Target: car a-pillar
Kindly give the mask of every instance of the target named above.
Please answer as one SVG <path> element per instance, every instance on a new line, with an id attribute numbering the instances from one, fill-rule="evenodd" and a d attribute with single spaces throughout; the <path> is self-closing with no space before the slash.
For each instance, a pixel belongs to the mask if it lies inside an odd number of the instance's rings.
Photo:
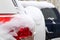
<path id="1" fill-rule="evenodd" d="M 25 10 L 26 14 L 27 14 L 32 17 L 35 22 L 35 29 L 34 40 L 45 40 L 45 24 L 44 17 L 41 11 L 41 10 L 36 7 L 32 6 L 29 6 L 25 8 Z"/>

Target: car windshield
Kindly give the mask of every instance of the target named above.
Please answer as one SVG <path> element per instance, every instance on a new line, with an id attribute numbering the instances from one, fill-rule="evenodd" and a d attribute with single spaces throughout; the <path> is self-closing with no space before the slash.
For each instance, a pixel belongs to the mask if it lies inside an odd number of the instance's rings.
<path id="1" fill-rule="evenodd" d="M 55 11 L 56 8 L 44 8 L 42 9 L 41 9 L 43 14 L 46 20 L 47 19 L 50 17 L 51 18 L 57 19 L 56 13 L 56 9 Z"/>

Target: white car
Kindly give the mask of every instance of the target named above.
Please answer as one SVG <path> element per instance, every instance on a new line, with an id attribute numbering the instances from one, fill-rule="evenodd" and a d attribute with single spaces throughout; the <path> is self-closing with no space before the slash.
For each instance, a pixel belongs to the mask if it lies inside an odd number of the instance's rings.
<path id="1" fill-rule="evenodd" d="M 30 40 L 45 40 L 45 24 L 43 15 L 41 11 L 39 11 L 41 10 L 36 7 L 30 6 L 25 8 L 20 4 L 19 4 L 18 0 L 1 0 L 0 3 L 0 40 L 25 40 L 23 39 L 27 40 L 25 39 Z M 32 9 L 33 9 L 33 10 L 32 11 Z M 39 15 L 39 13 L 40 13 L 40 14 Z"/>
<path id="2" fill-rule="evenodd" d="M 47 38 L 46 36 L 47 39 L 45 40 L 56 38 L 58 37 L 59 39 L 60 35 L 60 26 L 59 28 L 60 24 L 60 15 L 58 11 L 55 6 L 51 3 L 44 1 L 39 1 L 41 2 L 35 1 L 18 1 L 26 8 L 28 6 L 33 6 L 39 8 L 42 12 L 44 16 L 45 20 L 45 24 L 48 30 L 47 33 Z"/>

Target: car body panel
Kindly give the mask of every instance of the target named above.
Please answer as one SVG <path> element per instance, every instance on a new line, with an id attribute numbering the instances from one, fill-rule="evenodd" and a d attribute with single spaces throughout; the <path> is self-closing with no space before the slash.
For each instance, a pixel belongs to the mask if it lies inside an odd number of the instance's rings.
<path id="1" fill-rule="evenodd" d="M 51 39 L 52 38 L 60 37 L 60 15 L 58 11 L 55 6 L 51 3 L 44 1 L 37 2 L 35 1 L 27 1 L 29 2 L 25 1 L 18 1 L 25 7 L 30 6 L 34 6 L 40 9 L 43 9 L 48 8 L 53 10 L 54 11 L 57 18 L 57 19 L 52 20 L 57 24 L 51 23 L 53 22 L 49 19 L 45 19 L 45 25 L 46 25 L 49 32 L 54 32 L 50 34 L 51 33 L 48 33 Z M 42 13 L 43 13 L 43 12 L 42 11 Z"/>

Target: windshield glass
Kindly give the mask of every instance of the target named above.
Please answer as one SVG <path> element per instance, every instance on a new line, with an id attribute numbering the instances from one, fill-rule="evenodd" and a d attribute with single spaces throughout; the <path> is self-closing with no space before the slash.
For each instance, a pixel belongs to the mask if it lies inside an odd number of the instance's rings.
<path id="1" fill-rule="evenodd" d="M 56 12 L 54 9 L 55 8 L 45 8 L 41 9 L 43 14 L 46 20 L 47 19 L 50 17 L 51 18 L 57 19 Z"/>

